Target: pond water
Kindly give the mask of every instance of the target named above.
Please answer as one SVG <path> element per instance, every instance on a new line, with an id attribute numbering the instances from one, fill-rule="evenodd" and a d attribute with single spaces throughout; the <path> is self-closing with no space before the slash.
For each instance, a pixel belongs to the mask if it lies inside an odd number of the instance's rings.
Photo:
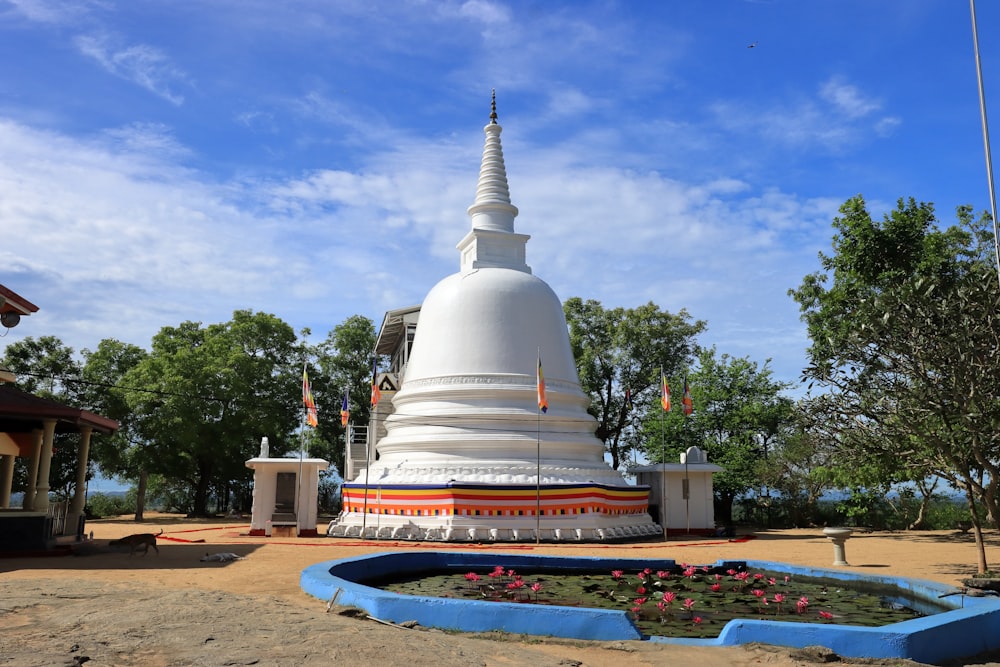
<path id="1" fill-rule="evenodd" d="M 902 599 L 898 588 L 869 583 L 788 575 L 780 572 L 726 566 L 716 567 L 679 564 L 665 569 L 579 573 L 540 569 L 518 571 L 496 567 L 484 570 L 421 572 L 369 584 L 395 593 L 444 598 L 607 609 L 625 611 L 645 636 L 716 638 L 727 622 L 736 619 L 757 619 L 864 626 L 882 626 L 949 609 L 945 606 L 935 607 L 931 602 Z"/>

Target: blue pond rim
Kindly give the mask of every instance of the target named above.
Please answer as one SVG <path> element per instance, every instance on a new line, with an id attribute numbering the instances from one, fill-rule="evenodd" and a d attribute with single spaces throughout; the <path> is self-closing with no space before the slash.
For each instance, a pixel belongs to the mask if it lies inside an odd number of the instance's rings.
<path id="1" fill-rule="evenodd" d="M 676 565 L 674 560 L 567 557 L 454 551 L 389 552 L 318 563 L 301 571 L 300 586 L 308 594 L 333 604 L 360 608 L 374 618 L 399 623 L 413 620 L 424 626 L 467 632 L 500 632 L 604 641 L 629 639 L 693 646 L 733 646 L 755 642 L 793 648 L 820 645 L 848 658 L 899 658 L 934 664 L 1000 649 L 1000 599 L 993 597 L 971 597 L 960 593 L 958 588 L 930 581 L 865 575 L 849 571 L 801 567 L 779 562 L 749 560 L 738 562 L 750 569 L 784 572 L 794 576 L 818 577 L 895 586 L 902 597 L 954 606 L 951 610 L 880 627 L 867 627 L 750 619 L 729 621 L 717 638 L 678 638 L 642 635 L 624 611 L 402 595 L 367 586 L 364 582 L 402 575 L 451 570 L 460 573 L 502 566 L 506 569 L 575 573 L 620 570 L 635 572 L 648 567 L 654 570 Z M 727 568 L 727 561 L 719 561 L 715 565 Z"/>

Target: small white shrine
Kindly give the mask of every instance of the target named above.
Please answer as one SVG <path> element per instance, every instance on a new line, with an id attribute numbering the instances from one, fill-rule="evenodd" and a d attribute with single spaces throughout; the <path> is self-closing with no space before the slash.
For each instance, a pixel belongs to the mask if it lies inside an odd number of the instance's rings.
<path id="1" fill-rule="evenodd" d="M 259 457 L 246 460 L 246 466 L 254 471 L 253 498 L 250 535 L 274 537 L 317 537 L 319 472 L 327 469 L 330 463 L 324 459 L 302 458 L 270 458 L 268 438 L 263 437 Z"/>
<path id="2" fill-rule="evenodd" d="M 680 463 L 665 463 L 630 467 L 629 472 L 635 474 L 637 483 L 650 487 L 650 512 L 663 527 L 665 534 L 688 534 L 711 535 L 717 531 L 714 515 L 713 474 L 724 470 L 720 466 L 708 463 L 706 452 L 693 445 L 680 455 Z"/>

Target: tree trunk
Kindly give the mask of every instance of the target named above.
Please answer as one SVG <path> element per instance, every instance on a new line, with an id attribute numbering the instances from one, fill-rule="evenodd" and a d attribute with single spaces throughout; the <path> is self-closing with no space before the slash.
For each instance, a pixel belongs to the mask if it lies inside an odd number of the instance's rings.
<path id="1" fill-rule="evenodd" d="M 137 486 L 135 515 L 134 519 L 137 523 L 143 521 L 144 509 L 145 505 L 148 480 L 148 472 L 145 470 L 140 470 Z"/>
<path id="2" fill-rule="evenodd" d="M 966 492 L 966 496 L 969 507 L 974 533 L 978 559 L 978 574 L 985 574 L 988 570 L 984 541 L 983 540 L 981 524 L 976 509 L 975 499 L 971 490 L 967 488 Z"/>
<path id="3" fill-rule="evenodd" d="M 937 485 L 936 481 L 928 488 L 922 483 L 918 483 L 917 486 L 921 493 L 921 502 L 918 510 L 918 514 L 914 521 L 908 526 L 908 530 L 918 530 L 923 528 L 926 520 L 926 515 L 933 497 L 933 493 Z"/>
<path id="4" fill-rule="evenodd" d="M 193 501 L 192 515 L 198 517 L 203 517 L 208 516 L 207 505 L 211 480 L 211 465 L 204 461 L 200 461 L 198 468 L 198 476 Z"/>

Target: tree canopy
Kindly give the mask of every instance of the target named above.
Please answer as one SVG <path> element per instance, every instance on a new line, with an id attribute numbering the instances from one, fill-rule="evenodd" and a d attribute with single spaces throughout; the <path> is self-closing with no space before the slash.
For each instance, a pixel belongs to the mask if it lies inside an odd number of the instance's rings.
<path id="1" fill-rule="evenodd" d="M 274 315 L 237 310 L 230 322 L 205 326 L 189 321 L 175 327 L 165 327 L 153 337 L 151 352 L 126 374 L 123 383 L 131 388 L 126 397 L 134 415 L 138 437 L 150 447 L 149 471 L 186 482 L 193 491 L 190 512 L 195 515 L 207 515 L 210 494 L 224 505 L 234 490 L 245 493 L 249 478 L 244 462 L 253 456 L 262 436 L 267 435 L 276 454 L 298 447 L 293 434 L 299 423 L 301 363 L 293 330 Z M 245 481 L 242 489 L 232 487 L 241 480 Z"/>
<path id="2" fill-rule="evenodd" d="M 820 255 L 824 271 L 807 277 L 792 295 L 799 302 L 812 342 L 805 377 L 826 391 L 806 401 L 805 407 L 821 444 L 837 452 L 841 460 L 851 462 L 841 473 L 864 482 L 870 479 L 920 480 L 937 475 L 966 492 L 981 545 L 974 502 L 982 501 L 994 522 L 998 519 L 997 494 L 1000 481 L 1000 367 L 995 363 L 1000 344 L 1000 292 L 988 249 L 992 236 L 987 215 L 974 219 L 968 207 L 958 209 L 958 224 L 939 231 L 931 204 L 898 201 L 897 207 L 880 222 L 872 220 L 859 196 L 842 206 L 843 217 L 835 219 L 834 256 Z M 986 568 L 983 549 L 979 568 Z"/>
<path id="3" fill-rule="evenodd" d="M 668 374 L 677 374 L 692 361 L 698 349 L 694 338 L 707 327 L 704 321 L 692 321 L 686 309 L 672 315 L 651 302 L 638 307 L 605 309 L 599 301 L 572 297 L 564 303 L 571 345 L 583 390 L 591 396 L 590 411 L 598 421 L 596 436 L 604 442 L 611 457 L 611 464 L 616 470 L 629 460 L 629 455 L 641 445 L 633 427 L 634 420 L 658 403 L 660 370 Z M 637 412 L 633 413 L 626 399 L 626 392 Z"/>
<path id="4" fill-rule="evenodd" d="M 685 375 L 694 406 L 693 412 L 688 416 L 679 408 L 683 380 L 672 383 L 674 394 L 671 411 L 665 415 L 661 410 L 648 415 L 642 426 L 647 459 L 653 462 L 677 461 L 680 453 L 693 445 L 705 450 L 710 461 L 722 467 L 723 471 L 712 476 L 717 503 L 717 520 L 732 523 L 734 501 L 750 491 L 763 489 L 770 455 L 783 444 L 793 424 L 793 401 L 781 394 L 789 386 L 774 379 L 766 361 L 763 366 L 746 358 L 734 358 L 727 354 L 718 355 L 714 347 L 700 351 L 697 365 Z"/>

